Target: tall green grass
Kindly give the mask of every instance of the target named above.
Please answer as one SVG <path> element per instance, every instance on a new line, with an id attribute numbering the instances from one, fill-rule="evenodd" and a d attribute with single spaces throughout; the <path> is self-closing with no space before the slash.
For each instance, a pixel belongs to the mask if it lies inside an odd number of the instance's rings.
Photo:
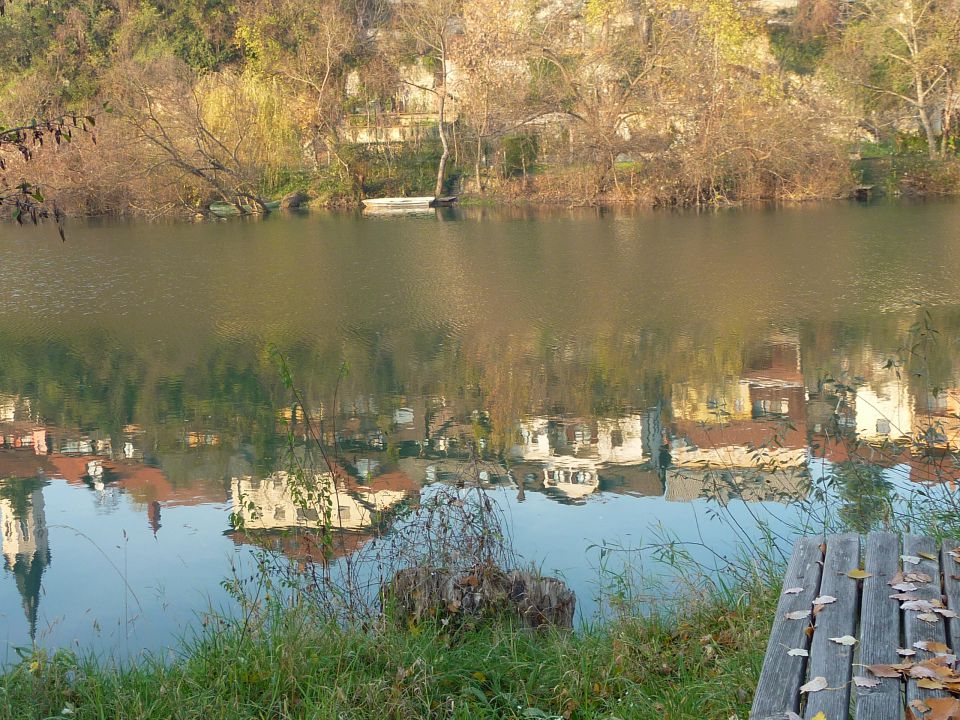
<path id="1" fill-rule="evenodd" d="M 271 606 L 246 623 L 214 617 L 196 637 L 185 641 L 171 664 L 148 658 L 126 668 L 60 651 L 50 656 L 38 650 L 0 677 L 0 717 L 21 720 L 52 717 L 137 719 L 366 718 L 644 718 L 745 718 L 762 661 L 779 587 L 775 577 L 756 577 L 753 581 L 636 615 L 624 611 L 611 622 L 574 631 L 521 631 L 507 619 L 455 625 L 441 622 L 417 625 L 383 622 L 377 627 L 339 626 L 318 619 L 306 607 Z"/>

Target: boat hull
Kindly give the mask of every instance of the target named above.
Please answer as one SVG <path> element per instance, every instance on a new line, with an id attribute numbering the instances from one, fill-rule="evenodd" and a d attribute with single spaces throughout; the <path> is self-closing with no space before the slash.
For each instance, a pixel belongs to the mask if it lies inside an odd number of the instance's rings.
<path id="1" fill-rule="evenodd" d="M 409 197 L 364 199 L 362 202 L 365 209 L 391 209 L 422 208 L 429 209 L 434 201 L 434 197 Z"/>

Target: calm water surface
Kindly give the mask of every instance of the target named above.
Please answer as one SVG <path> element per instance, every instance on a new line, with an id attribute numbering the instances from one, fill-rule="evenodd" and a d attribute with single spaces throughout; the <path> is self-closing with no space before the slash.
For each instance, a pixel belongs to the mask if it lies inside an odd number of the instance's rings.
<path id="1" fill-rule="evenodd" d="M 913 434 L 921 416 L 950 418 L 957 408 L 960 300 L 960 204 L 840 205 L 709 214 L 618 214 L 461 211 L 433 216 L 383 219 L 313 215 L 208 224 L 71 223 L 66 244 L 49 229 L 0 227 L 0 518 L 5 566 L 0 579 L 0 661 L 11 661 L 17 646 L 80 647 L 119 656 L 169 647 L 208 607 L 230 607 L 220 582 L 258 546 L 301 560 L 308 554 L 282 532 L 304 522 L 274 473 L 282 464 L 287 420 L 301 421 L 268 350 L 272 343 L 285 354 L 312 413 L 323 412 L 327 434 L 341 445 L 343 468 L 353 476 L 349 525 L 357 545 L 369 537 L 364 510 L 402 507 L 454 473 L 473 451 L 487 460 L 485 482 L 503 504 L 520 555 L 566 577 L 577 589 L 587 616 L 594 610 L 599 542 L 639 545 L 665 531 L 727 553 L 738 538 L 729 524 L 711 521 L 708 475 L 720 467 L 738 482 L 750 472 L 750 449 L 778 435 L 778 480 L 761 487 L 744 487 L 730 510 L 746 524 L 753 513 L 789 521 L 796 513 L 784 501 L 802 495 L 803 479 L 850 459 L 822 438 L 839 404 L 821 385 L 825 377 L 846 377 L 859 389 L 846 404 L 840 423 L 851 437 L 895 439 Z M 923 379 L 882 369 L 910 340 L 910 328 L 926 308 L 941 334 Z M 268 510 L 235 533 L 228 519 L 241 492 Z M 901 484 L 923 479 L 924 467 L 904 458 L 886 463 L 883 472 Z"/>

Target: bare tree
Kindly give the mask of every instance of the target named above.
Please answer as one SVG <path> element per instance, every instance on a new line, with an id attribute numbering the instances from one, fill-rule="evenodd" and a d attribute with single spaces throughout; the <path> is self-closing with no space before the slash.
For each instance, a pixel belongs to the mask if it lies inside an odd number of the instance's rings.
<path id="1" fill-rule="evenodd" d="M 844 77 L 864 90 L 870 99 L 878 103 L 889 102 L 907 107 L 917 120 L 927 141 L 929 158 L 934 159 L 945 155 L 948 136 L 938 124 L 938 113 L 944 112 L 944 119 L 949 127 L 956 104 L 957 75 L 960 69 L 960 4 L 957 0 L 860 0 L 853 7 L 850 19 L 834 57 L 834 62 Z"/>
<path id="2" fill-rule="evenodd" d="M 400 0 L 393 6 L 391 29 L 394 33 L 392 45 L 389 49 L 397 60 L 413 55 L 432 69 L 434 81 L 428 85 L 403 77 L 403 82 L 435 97 L 438 130 L 442 151 L 438 164 L 434 196 L 442 196 L 450 150 L 446 126 L 448 105 L 451 100 L 451 53 L 454 39 L 461 31 L 462 0 Z"/>
<path id="3" fill-rule="evenodd" d="M 530 90 L 535 81 L 527 59 L 534 52 L 532 31 L 535 21 L 532 5 L 516 0 L 463 0 L 463 31 L 454 46 L 458 72 L 456 91 L 457 102 L 461 117 L 472 134 L 475 145 L 474 172 L 478 191 L 483 192 L 485 185 L 481 168 L 487 143 L 524 127 L 538 118 L 554 110 L 554 104 L 544 96 L 535 96 Z"/>
<path id="4" fill-rule="evenodd" d="M 188 179 L 227 202 L 235 202 L 242 210 L 252 203 L 260 212 L 268 212 L 266 201 L 257 189 L 262 170 L 251 157 L 250 146 L 255 121 L 237 93 L 232 109 L 236 115 L 231 123 L 231 136 L 220 133 L 204 112 L 204 99 L 201 87 L 187 67 L 178 61 L 170 59 L 143 66 L 132 63 L 117 69 L 113 106 L 117 114 L 127 121 L 134 132 L 134 139 L 150 151 L 149 170 L 154 173 L 172 170 L 171 183 L 182 184 Z"/>

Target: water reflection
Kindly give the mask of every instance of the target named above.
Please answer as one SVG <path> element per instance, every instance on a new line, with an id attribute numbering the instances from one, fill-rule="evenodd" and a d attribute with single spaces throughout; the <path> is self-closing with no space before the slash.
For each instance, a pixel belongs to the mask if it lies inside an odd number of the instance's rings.
<path id="1" fill-rule="evenodd" d="M 29 627 L 30 639 L 36 638 L 38 613 L 43 575 L 51 560 L 42 489 L 43 481 L 36 478 L 19 481 L 0 481 L 0 524 L 2 531 L 4 569 L 13 575 Z"/>
<path id="2" fill-rule="evenodd" d="M 66 526 L 90 536 L 118 568 L 140 574 L 140 601 L 149 615 L 148 584 L 162 599 L 216 587 L 240 549 L 261 545 L 307 561 L 323 556 L 308 540 L 322 515 L 297 506 L 282 471 L 289 432 L 300 450 L 321 419 L 324 443 L 339 447 L 336 511 L 348 533 L 343 553 L 381 532 L 431 483 L 456 482 L 462 460 L 475 454 L 485 460 L 482 483 L 509 503 L 521 552 L 582 579 L 590 573 L 583 556 L 588 545 L 663 521 L 678 533 L 709 532 L 689 518 L 711 498 L 732 508 L 741 499 L 785 518 L 812 480 L 833 478 L 849 524 L 866 529 L 882 522 L 900 488 L 960 479 L 947 450 L 960 450 L 960 293 L 953 279 L 960 270 L 954 235 L 960 205 L 731 214 L 630 216 L 474 212 L 468 219 L 365 222 L 325 216 L 227 226 L 78 226 L 66 247 L 17 237 L 0 239 L 0 375 L 0 473 L 6 569 L 0 583 L 0 613 L 10 620 L 14 642 L 42 635 L 49 620 L 75 616 L 71 598 L 97 553 Z M 941 340 L 924 358 L 898 353 L 911 345 L 917 298 L 928 300 Z M 293 403 L 267 347 L 272 342 L 284 353 L 306 402 Z M 52 634 L 54 645 L 90 635 L 76 623 Z M 79 287 L 70 279 L 96 275 L 110 266 L 112 283 Z M 904 248 L 902 231 L 923 225 L 916 247 Z M 229 528 L 231 510 L 244 518 L 242 531 Z M 127 539 L 140 555 L 124 567 Z M 715 529 L 711 544 L 733 539 Z M 108 600 L 116 611 L 126 590 Z"/>

